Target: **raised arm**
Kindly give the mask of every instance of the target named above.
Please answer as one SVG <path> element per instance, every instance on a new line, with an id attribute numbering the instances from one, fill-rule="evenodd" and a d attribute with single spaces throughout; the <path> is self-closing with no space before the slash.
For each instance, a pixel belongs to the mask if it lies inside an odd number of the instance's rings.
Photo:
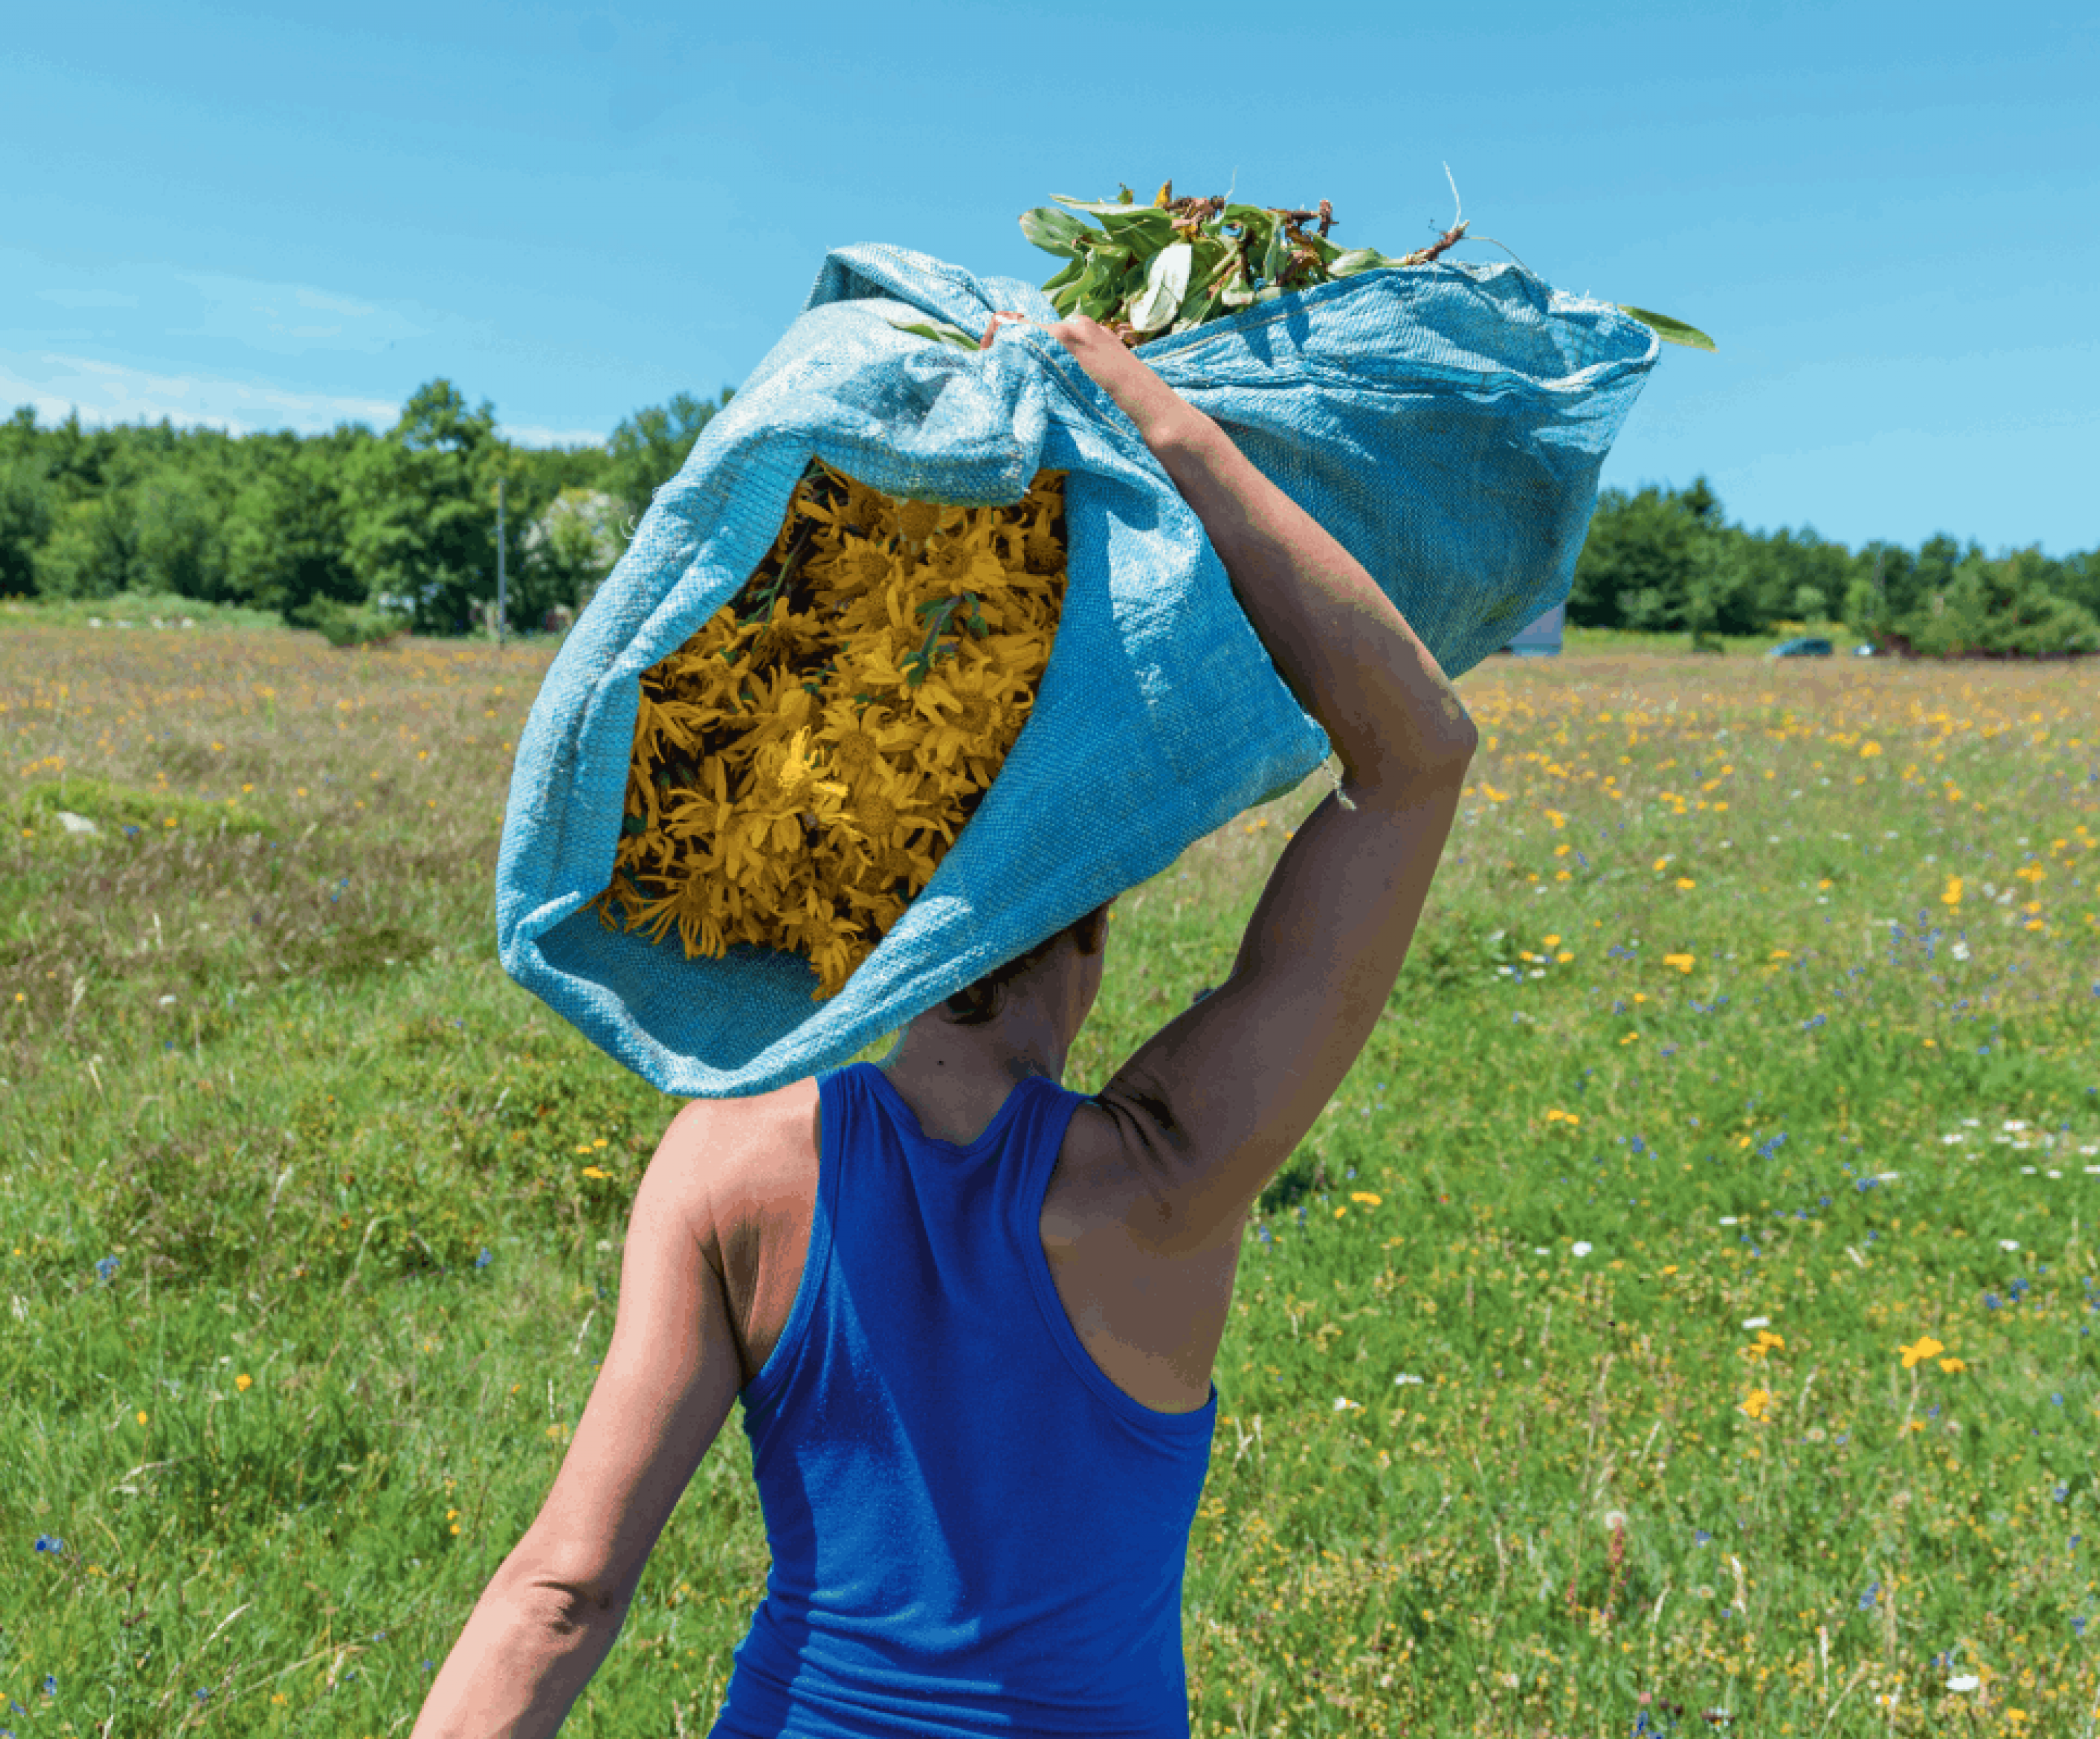
<path id="1" fill-rule="evenodd" d="M 1344 801 L 1326 798 L 1286 845 L 1253 913 L 1229 978 L 1139 1048 L 1097 1096 L 1172 1218 L 1158 1238 L 1168 1248 L 1197 1249 L 1239 1236 L 1247 1212 L 1317 1119 L 1368 1040 L 1401 969 L 1450 828 L 1478 733 L 1440 669 L 1389 599 L 1336 540 L 1259 472 L 1214 422 L 1198 413 L 1101 327 L 1078 318 L 1049 329 L 1133 422 L 1203 524 L 1248 617 L 1291 691 L 1326 730 L 1345 769 Z"/>

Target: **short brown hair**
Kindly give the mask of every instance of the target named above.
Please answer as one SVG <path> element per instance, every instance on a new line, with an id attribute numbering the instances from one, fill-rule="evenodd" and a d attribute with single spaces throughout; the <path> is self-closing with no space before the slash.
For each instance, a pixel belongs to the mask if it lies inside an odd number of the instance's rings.
<path id="1" fill-rule="evenodd" d="M 1065 935 L 1076 937 L 1086 926 L 1105 915 L 1112 902 L 1107 902 L 1052 934 L 1020 956 L 988 973 L 946 999 L 942 1007 L 945 1017 L 957 1025 L 971 1026 L 985 1024 L 997 1017 L 1003 1009 L 1008 985 L 1044 959 Z"/>

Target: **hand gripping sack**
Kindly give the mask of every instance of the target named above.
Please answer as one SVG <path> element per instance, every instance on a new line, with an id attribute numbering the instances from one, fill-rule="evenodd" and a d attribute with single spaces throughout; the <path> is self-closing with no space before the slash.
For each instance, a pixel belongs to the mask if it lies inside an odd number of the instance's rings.
<path id="1" fill-rule="evenodd" d="M 1046 333 L 1012 323 L 976 354 L 898 329 L 929 314 L 975 333 L 998 311 L 1056 319 L 1039 291 L 887 247 L 853 247 L 829 256 L 802 314 L 699 439 L 560 649 L 532 708 L 514 763 L 497 873 L 497 942 L 505 969 L 607 1052 L 669 1094 L 748 1097 L 834 1066 L 1094 907 L 1167 868 L 1191 842 L 1299 782 L 1327 757 L 1328 740 L 1280 679 L 1195 518 L 1129 422 Z M 731 599 L 773 544 L 795 486 L 813 455 L 889 496 L 986 505 L 1018 501 L 1040 469 L 1065 470 L 1067 581 L 1059 626 L 1031 713 L 995 780 L 927 885 L 834 998 L 814 1004 L 815 970 L 801 956 L 739 944 L 720 959 L 686 957 L 677 941 L 607 929 L 586 907 L 611 881 L 634 739 L 641 676 Z M 1353 276 L 1142 346 L 1139 354 L 1352 553 L 1454 678 L 1567 595 L 1604 456 L 1657 355 L 1649 329 L 1609 307 L 1565 296 L 1515 267 L 1436 264 Z"/>

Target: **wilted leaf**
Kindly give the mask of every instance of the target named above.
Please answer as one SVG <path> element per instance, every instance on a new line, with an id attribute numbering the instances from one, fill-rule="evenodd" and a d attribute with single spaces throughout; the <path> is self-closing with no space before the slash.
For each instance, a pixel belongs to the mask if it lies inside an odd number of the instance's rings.
<path id="1" fill-rule="evenodd" d="M 1114 201 L 1084 201 L 1067 196 L 1056 195 L 1052 197 L 1057 202 L 1076 211 L 1095 215 L 1114 214 L 1127 214 L 1131 209 L 1127 202 Z"/>
<path id="2" fill-rule="evenodd" d="M 1340 253 L 1332 258 L 1328 267 L 1330 273 L 1335 277 L 1345 276 L 1365 271 L 1375 269 L 1390 263 L 1377 249 L 1361 248 Z"/>
<path id="3" fill-rule="evenodd" d="M 1167 247 L 1154 257 L 1148 271 L 1144 290 L 1133 304 L 1129 316 L 1132 325 L 1142 334 L 1159 331 L 1172 323 L 1188 291 L 1193 251 L 1189 243 L 1180 242 Z"/>
<path id="4" fill-rule="evenodd" d="M 1650 327 L 1660 339 L 1682 346 L 1713 351 L 1718 351 L 1714 341 L 1698 329 L 1669 316 L 1621 304 L 1617 306 L 1620 310 Z"/>

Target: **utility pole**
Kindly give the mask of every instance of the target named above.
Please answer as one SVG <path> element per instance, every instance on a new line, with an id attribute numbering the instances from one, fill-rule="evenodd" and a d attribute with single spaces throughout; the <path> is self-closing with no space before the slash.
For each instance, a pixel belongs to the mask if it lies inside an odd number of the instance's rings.
<path id="1" fill-rule="evenodd" d="M 499 474 L 497 489 L 496 518 L 497 558 L 497 613 L 496 624 L 499 647 L 505 646 L 507 620 L 507 572 L 505 558 L 504 479 Z"/>

